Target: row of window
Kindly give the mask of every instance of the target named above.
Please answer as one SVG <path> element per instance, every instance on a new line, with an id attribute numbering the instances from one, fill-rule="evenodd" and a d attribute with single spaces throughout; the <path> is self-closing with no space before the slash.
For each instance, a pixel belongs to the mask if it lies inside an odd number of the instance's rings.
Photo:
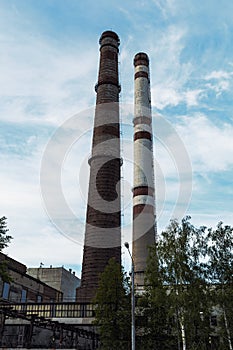
<path id="1" fill-rule="evenodd" d="M 12 304 L 13 309 L 21 313 L 28 315 L 36 314 L 40 317 L 51 318 L 51 317 L 56 318 L 86 318 L 94 317 L 95 313 L 95 306 L 92 304 L 83 304 L 73 303 L 67 304 L 63 303 L 43 304 L 34 304 L 24 303 L 26 304 L 20 303 L 22 304 Z"/>
<path id="2" fill-rule="evenodd" d="M 8 282 L 4 282 L 2 292 L 2 299 L 10 301 L 9 300 L 11 299 L 10 296 L 10 289 L 11 291 L 10 284 Z M 27 291 L 26 289 L 22 289 L 21 292 L 20 301 L 21 303 L 25 303 L 27 300 Z M 41 303 L 43 300 L 42 296 L 38 294 L 36 297 L 36 301 L 37 303 Z M 12 301 L 14 300 L 10 300 Z"/>

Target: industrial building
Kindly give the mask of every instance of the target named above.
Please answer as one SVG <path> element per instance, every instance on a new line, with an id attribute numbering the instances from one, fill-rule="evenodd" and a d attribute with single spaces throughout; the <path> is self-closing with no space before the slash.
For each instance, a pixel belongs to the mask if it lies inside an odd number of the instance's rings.
<path id="1" fill-rule="evenodd" d="M 20 303 L 31 302 L 35 303 L 42 302 L 57 302 L 62 301 L 63 297 L 63 293 L 57 289 L 53 287 L 34 277 L 27 273 L 27 267 L 23 264 L 13 259 L 2 253 L 0 253 L 0 262 L 5 264 L 7 273 L 8 273 L 12 281 L 5 282 L 0 278 L 0 291 L 1 301 L 6 303 L 9 302 Z"/>
<path id="2" fill-rule="evenodd" d="M 27 274 L 43 282 L 50 287 L 54 288 L 62 293 L 62 302 L 74 302 L 76 297 L 76 288 L 80 286 L 80 279 L 76 276 L 74 270 L 72 273 L 72 269 L 67 270 L 63 267 L 54 267 L 50 266 L 49 268 L 42 267 L 34 268 L 27 268 Z"/>

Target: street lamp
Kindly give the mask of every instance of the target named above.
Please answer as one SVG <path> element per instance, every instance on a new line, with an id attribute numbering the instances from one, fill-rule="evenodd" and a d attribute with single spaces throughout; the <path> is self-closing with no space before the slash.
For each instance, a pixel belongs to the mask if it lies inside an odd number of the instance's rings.
<path id="1" fill-rule="evenodd" d="M 128 242 L 124 242 L 126 243 L 124 244 L 129 253 L 131 260 L 131 324 L 131 341 L 132 345 L 131 349 L 134 350 L 135 350 L 135 304 L 134 285 L 134 262 L 133 258 L 129 249 L 129 244 Z"/>

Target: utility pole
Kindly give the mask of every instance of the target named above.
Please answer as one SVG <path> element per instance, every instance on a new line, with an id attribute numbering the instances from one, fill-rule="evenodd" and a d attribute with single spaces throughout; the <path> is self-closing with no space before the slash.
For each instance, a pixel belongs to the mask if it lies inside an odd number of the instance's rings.
<path id="1" fill-rule="evenodd" d="M 128 242 L 124 242 L 126 243 L 124 244 L 129 253 L 131 260 L 131 349 L 134 350 L 135 350 L 135 300 L 134 275 L 134 261 L 131 253 L 129 249 L 129 244 Z"/>

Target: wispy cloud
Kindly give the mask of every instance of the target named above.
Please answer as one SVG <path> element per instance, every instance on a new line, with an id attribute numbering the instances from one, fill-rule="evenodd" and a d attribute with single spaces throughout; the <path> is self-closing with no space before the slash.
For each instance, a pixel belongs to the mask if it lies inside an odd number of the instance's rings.
<path id="1" fill-rule="evenodd" d="M 163 16 L 163 17 L 167 19 L 170 16 L 174 14 L 175 14 L 177 7 L 177 1 L 173 0 L 153 0 L 153 2 L 156 6 L 161 12 Z"/>
<path id="2" fill-rule="evenodd" d="M 204 79 L 209 82 L 206 84 L 207 89 L 213 90 L 216 94 L 217 98 L 218 97 L 224 92 L 230 90 L 232 83 L 233 72 L 232 71 L 230 72 L 221 70 L 217 71 L 214 70 L 207 75 L 206 75 Z"/>
<path id="3" fill-rule="evenodd" d="M 193 71 L 193 68 L 191 62 L 181 62 L 181 54 L 185 44 L 185 36 L 186 32 L 185 29 L 178 26 L 170 26 L 167 30 L 163 32 L 161 36 L 156 42 L 156 46 L 152 48 L 152 57 L 155 57 L 151 61 L 152 102 L 158 109 L 162 109 L 168 106 L 176 106 L 182 102 L 184 102 L 190 105 L 197 105 L 197 99 L 202 90 L 194 88 L 188 88 L 186 85 Z"/>
<path id="4" fill-rule="evenodd" d="M 9 121 L 20 122 L 25 122 L 28 120 L 34 120 L 40 122 L 48 122 L 59 123 L 66 117 L 94 103 L 94 89 L 92 88 L 94 77 L 96 77 L 96 50 L 89 40 L 74 43 L 68 50 L 64 49 L 59 45 L 48 38 L 41 36 L 34 37 L 29 33 L 25 33 L 23 30 L 14 32 L 12 27 L 10 33 L 4 32 L 1 36 L 1 49 L 0 64 L 2 68 L 1 75 L 0 93 L 1 97 L 1 118 Z"/>
<path id="5" fill-rule="evenodd" d="M 233 72 L 229 72 L 221 70 L 217 71 L 213 71 L 205 77 L 206 80 L 217 79 L 217 80 L 222 79 L 230 80 L 228 79 L 232 78 Z"/>
<path id="6" fill-rule="evenodd" d="M 41 260 L 47 264 L 70 262 L 81 264 L 82 247 L 63 237 L 49 221 L 42 204 L 39 186 L 39 178 L 41 162 L 46 145 L 56 128 L 78 112 L 77 127 L 91 132 L 94 112 L 86 109 L 95 104 L 95 93 L 93 88 L 97 78 L 98 62 L 98 38 L 102 31 L 113 28 L 120 36 L 120 77 L 122 86 L 121 105 L 127 102 L 133 105 L 133 56 L 140 51 L 148 52 L 150 60 L 151 83 L 153 110 L 162 114 L 176 129 L 190 156 L 194 176 L 193 193 L 190 209 L 196 219 L 211 224 L 222 215 L 223 219 L 230 218 L 229 211 L 232 206 L 227 194 L 232 186 L 232 91 L 232 65 L 228 62 L 233 62 L 232 42 L 232 3 L 228 1 L 196 4 L 195 0 L 156 0 L 132 1 L 121 3 L 104 0 L 99 3 L 70 1 L 46 2 L 11 1 L 3 0 L 0 6 L 1 17 L 0 30 L 0 96 L 1 134 L 0 138 L 1 156 L 0 188 L 1 192 L 1 212 L 8 217 L 11 233 L 15 238 L 9 249 L 10 254 L 28 264 L 38 265 Z M 90 148 L 90 135 L 84 135 L 67 152 L 62 168 L 62 190 L 68 205 L 77 216 L 84 220 L 88 181 L 88 166 L 86 162 Z M 159 168 L 157 175 L 158 200 L 161 205 L 160 228 L 168 222 L 179 191 L 179 174 L 173 161 L 164 148 L 156 145 L 156 155 Z M 125 237 L 130 241 L 132 170 L 129 163 L 125 168 L 127 190 L 126 197 Z M 128 113 L 122 113 L 123 122 L 131 125 L 126 131 L 127 148 L 132 141 L 132 108 Z M 78 227 L 80 236 L 84 234 L 84 227 Z M 53 245 L 55 254 L 48 247 Z M 188 180 L 183 186 L 191 186 Z M 155 122 L 155 136 L 158 127 Z M 88 113 L 79 114 L 80 110 Z M 165 184 L 162 190 L 161 181 Z M 45 239 L 48 243 L 44 246 Z"/>
<path id="7" fill-rule="evenodd" d="M 200 173 L 206 173 L 219 172 L 231 170 L 233 169 L 233 160 L 231 155 L 233 154 L 233 143 L 232 141 L 233 125 L 223 122 L 220 127 L 214 124 L 203 114 L 196 114 L 189 117 L 181 117 L 181 123 L 176 125 L 176 128 L 181 137 L 184 142 L 192 160 L 193 170 Z"/>
<path id="8" fill-rule="evenodd" d="M 12 241 L 11 246 L 5 252 L 9 252 L 11 257 L 15 258 L 30 267 L 39 267 L 42 261 L 47 268 L 51 265 L 56 266 L 60 266 L 64 265 L 68 269 L 71 265 L 78 272 L 78 276 L 80 277 L 82 254 L 82 248 L 62 235 L 53 227 L 44 223 L 44 226 L 36 224 L 36 221 L 31 229 L 31 233 L 23 234 Z M 55 254 L 51 254 L 51 246 L 54 252 L 56 252 Z M 36 246 L 36 249 L 31 248 Z"/>

